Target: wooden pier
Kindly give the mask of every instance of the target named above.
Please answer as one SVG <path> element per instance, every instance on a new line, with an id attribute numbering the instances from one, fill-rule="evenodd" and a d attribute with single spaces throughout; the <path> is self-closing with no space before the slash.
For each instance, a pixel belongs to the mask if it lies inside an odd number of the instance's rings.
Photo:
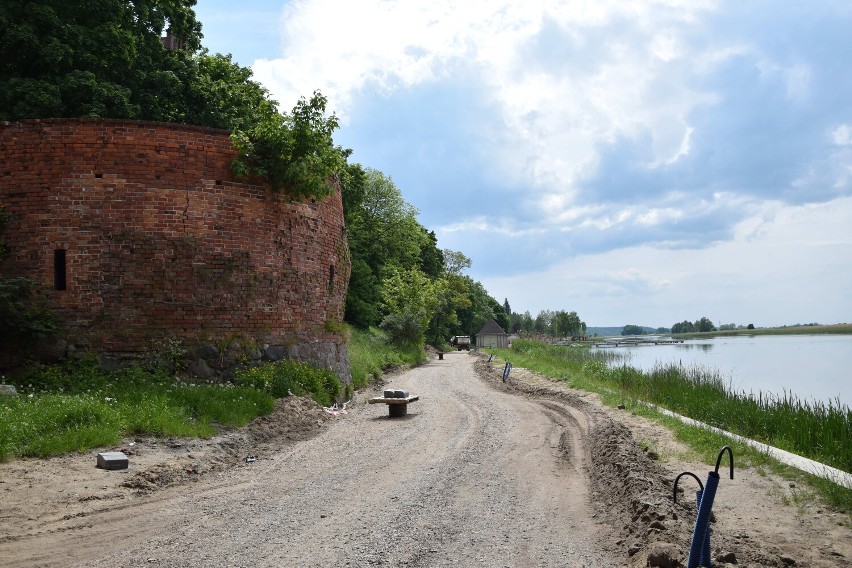
<path id="1" fill-rule="evenodd" d="M 622 338 L 609 338 L 601 342 L 596 343 L 592 346 L 600 348 L 614 347 L 631 346 L 654 345 L 678 344 L 685 343 L 683 339 L 655 337 L 645 337 L 630 336 Z"/>

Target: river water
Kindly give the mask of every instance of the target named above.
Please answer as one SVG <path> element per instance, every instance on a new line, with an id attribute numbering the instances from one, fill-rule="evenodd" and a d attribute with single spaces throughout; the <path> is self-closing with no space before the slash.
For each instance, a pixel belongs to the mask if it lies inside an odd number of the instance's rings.
<path id="1" fill-rule="evenodd" d="M 839 403 L 852 409 L 852 335 L 756 335 L 752 336 L 734 336 L 687 340 L 683 344 L 639 346 L 608 348 L 627 355 L 626 364 L 642 370 L 649 370 L 659 363 L 679 363 L 685 366 L 698 366 L 717 370 L 732 390 L 755 394 L 759 392 L 783 396 L 785 392 L 803 400 Z"/>

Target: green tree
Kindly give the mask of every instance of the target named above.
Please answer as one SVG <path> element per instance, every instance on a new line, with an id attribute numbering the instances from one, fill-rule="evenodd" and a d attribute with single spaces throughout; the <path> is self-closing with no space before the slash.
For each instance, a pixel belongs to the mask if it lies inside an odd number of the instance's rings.
<path id="1" fill-rule="evenodd" d="M 531 316 L 530 312 L 527 309 L 522 316 L 522 320 L 521 327 L 522 331 L 529 333 L 535 330 L 535 322 Z"/>
<path id="2" fill-rule="evenodd" d="M 552 333 L 551 323 L 552 323 L 555 313 L 550 310 L 541 310 L 534 320 L 534 331 L 541 333 L 545 333 L 549 334 Z"/>
<path id="3" fill-rule="evenodd" d="M 516 313 L 511 313 L 510 318 L 510 330 L 506 330 L 507 332 L 512 333 L 519 333 L 523 328 L 523 315 Z"/>
<path id="4" fill-rule="evenodd" d="M 422 272 L 431 278 L 439 278 L 444 274 L 445 264 L 443 251 L 437 249 L 437 238 L 434 231 L 429 231 L 424 227 L 420 227 L 423 234 L 420 253 L 419 267 Z"/>
<path id="5" fill-rule="evenodd" d="M 28 118 L 123 118 L 192 124 L 231 130 L 239 155 L 233 164 L 236 175 L 264 177 L 273 190 L 285 189 L 295 196 L 325 197 L 333 190 L 328 181 L 343 174 L 348 153 L 333 145 L 332 134 L 339 124 L 335 115 L 325 117 L 326 99 L 316 91 L 310 100 L 300 99 L 290 114 L 280 114 L 265 88 L 251 80 L 252 72 L 232 62 L 230 56 L 212 55 L 201 49 L 201 25 L 192 9 L 196 0 L 89 0 L 83 3 L 64 0 L 8 1 L 0 2 L 0 120 L 18 120 Z M 177 49 L 168 49 L 160 39 L 166 29 L 180 41 Z"/>
<path id="6" fill-rule="evenodd" d="M 405 201 L 400 191 L 391 178 L 376 170 L 356 165 L 348 165 L 343 178 L 343 203 L 352 263 L 352 271 L 346 301 L 345 320 L 361 327 L 376 326 L 387 313 L 382 309 L 381 294 L 381 281 L 394 270 L 416 269 L 430 277 L 443 262 L 443 253 L 436 249 L 434 235 L 425 230 L 416 219 L 418 210 Z"/>
<path id="7" fill-rule="evenodd" d="M 696 331 L 701 332 L 709 332 L 716 331 L 716 327 L 709 318 L 705 316 L 695 322 L 695 327 Z"/>
<path id="8" fill-rule="evenodd" d="M 441 252 L 445 262 L 445 267 L 447 274 L 460 276 L 464 270 L 469 269 L 472 265 L 472 261 L 461 252 L 448 249 L 445 249 Z"/>
<path id="9" fill-rule="evenodd" d="M 480 282 L 474 280 L 468 276 L 461 276 L 464 282 L 467 292 L 467 297 L 469 301 L 466 307 L 457 310 L 457 314 L 459 319 L 458 328 L 460 332 L 458 335 L 468 335 L 473 337 L 485 324 L 489 320 L 494 318 L 494 312 L 493 308 L 494 304 L 500 305 L 488 293 Z"/>
<path id="10" fill-rule="evenodd" d="M 471 261 L 461 252 L 444 249 L 441 253 L 442 259 L 447 259 L 442 277 L 434 280 L 434 292 L 437 300 L 433 317 L 430 325 L 431 335 L 434 339 L 434 345 L 439 345 L 442 337 L 446 338 L 455 335 L 466 335 L 458 332 L 460 325 L 459 312 L 462 312 L 471 305 L 472 301 L 469 296 L 468 281 L 461 272 L 471 266 Z"/>
<path id="11" fill-rule="evenodd" d="M 131 2 L 112 0 L 91 0 L 85 3 L 51 0 L 28 1 L 18 0 L 0 4 L 0 103 L 0 120 L 49 117 L 105 117 L 179 121 L 186 108 L 181 81 L 191 73 L 189 56 L 201 47 L 201 27 L 192 9 L 196 0 L 150 0 Z M 184 42 L 184 50 L 167 50 L 159 39 L 167 27 Z"/>
<path id="12" fill-rule="evenodd" d="M 289 115 L 272 113 L 253 123 L 244 130 L 236 129 L 232 136 L 232 140 L 239 153 L 233 164 L 236 175 L 246 178 L 255 176 L 264 178 L 274 190 L 284 189 L 292 195 L 303 197 L 311 196 L 321 198 L 331 194 L 332 188 L 328 180 L 339 175 L 346 167 L 345 153 L 334 145 L 333 132 L 338 128 L 338 119 L 333 115 L 326 117 L 327 98 L 316 90 L 309 101 L 302 97 Z"/>
<path id="13" fill-rule="evenodd" d="M 423 343 L 424 335 L 438 303 L 437 286 L 415 267 L 406 270 L 392 269 L 382 283 L 382 305 L 385 315 L 381 325 L 390 335 L 392 342 L 403 345 L 417 345 Z"/>
<path id="14" fill-rule="evenodd" d="M 551 323 L 553 334 L 560 337 L 579 335 L 581 328 L 581 322 L 578 315 L 575 311 L 567 312 L 561 310 L 554 313 Z"/>
<path id="15" fill-rule="evenodd" d="M 642 326 L 629 324 L 631 325 L 625 325 L 622 330 L 621 333 L 622 336 L 643 335 L 647 334 Z"/>
<path id="16" fill-rule="evenodd" d="M 233 62 L 230 55 L 210 54 L 205 49 L 199 54 L 187 61 L 187 74 L 182 83 L 185 106 L 181 113 L 180 122 L 236 131 L 249 131 L 256 125 L 277 117 L 277 103 L 268 98 L 268 91 L 258 83 L 252 80 L 252 71 Z"/>

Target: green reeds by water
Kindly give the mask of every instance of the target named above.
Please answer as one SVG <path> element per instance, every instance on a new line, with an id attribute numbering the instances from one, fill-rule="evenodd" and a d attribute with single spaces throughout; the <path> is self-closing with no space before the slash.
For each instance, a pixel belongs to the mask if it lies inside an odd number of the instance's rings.
<path id="1" fill-rule="evenodd" d="M 525 367 L 550 377 L 566 380 L 574 387 L 598 390 L 602 387 L 618 393 L 624 398 L 646 401 L 705 423 L 762 442 L 852 473 L 852 411 L 837 400 L 825 402 L 803 400 L 786 391 L 782 397 L 764 393 L 753 394 L 735 391 L 718 371 L 699 366 L 659 365 L 647 373 L 626 364 L 626 358 L 615 350 L 548 345 L 528 340 L 515 340 L 512 350 L 503 350 L 499 354 L 517 366 Z"/>
<path id="2" fill-rule="evenodd" d="M 852 410 L 840 404 L 839 400 L 826 402 L 803 400 L 786 391 L 782 397 L 765 393 L 751 394 L 734 391 L 716 370 L 696 366 L 686 367 L 676 364 L 658 365 L 649 372 L 643 372 L 627 366 L 594 369 L 596 376 L 623 390 L 626 396 L 648 402 L 711 425 L 821 462 L 844 471 L 852 472 Z"/>

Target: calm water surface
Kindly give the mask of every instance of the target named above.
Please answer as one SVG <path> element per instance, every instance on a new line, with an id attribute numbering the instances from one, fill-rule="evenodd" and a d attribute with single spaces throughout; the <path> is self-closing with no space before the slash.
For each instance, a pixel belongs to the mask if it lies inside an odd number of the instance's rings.
<path id="1" fill-rule="evenodd" d="M 611 348 L 628 354 L 627 364 L 642 370 L 650 370 L 658 363 L 681 363 L 686 366 L 697 365 L 718 370 L 727 383 L 735 390 L 755 394 L 759 392 L 783 395 L 785 390 L 803 400 L 837 401 L 852 409 L 852 335 L 757 335 L 753 336 L 719 337 L 697 340 L 687 340 L 684 344 Z"/>

